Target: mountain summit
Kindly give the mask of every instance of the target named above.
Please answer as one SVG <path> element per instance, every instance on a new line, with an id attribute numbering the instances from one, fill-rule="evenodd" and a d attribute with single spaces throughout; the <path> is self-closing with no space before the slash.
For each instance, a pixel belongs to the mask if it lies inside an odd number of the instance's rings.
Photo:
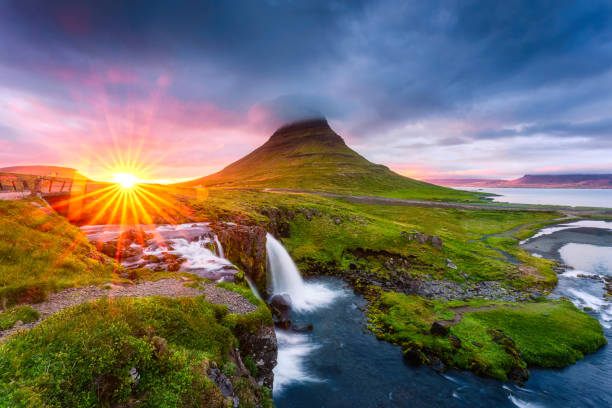
<path id="1" fill-rule="evenodd" d="M 393 197 L 434 198 L 457 197 L 456 191 L 419 181 L 399 175 L 385 166 L 372 163 L 347 146 L 343 139 L 332 129 L 323 117 L 296 122 L 282 126 L 261 146 L 249 154 L 214 174 L 181 184 L 190 187 L 240 187 L 297 189 L 338 193 L 388 196 Z"/>

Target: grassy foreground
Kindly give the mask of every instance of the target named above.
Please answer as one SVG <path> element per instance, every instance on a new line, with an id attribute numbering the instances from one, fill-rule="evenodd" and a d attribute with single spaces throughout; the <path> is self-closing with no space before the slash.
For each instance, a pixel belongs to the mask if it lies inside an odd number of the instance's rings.
<path id="1" fill-rule="evenodd" d="M 47 294 L 68 287 L 99 284 L 110 280 L 117 265 L 96 250 L 78 228 L 72 225 L 64 218 L 58 215 L 46 212 L 27 202 L 0 200 L 0 304 L 4 307 L 19 303 L 31 303 L 44 300 Z"/>
<path id="2" fill-rule="evenodd" d="M 528 366 L 555 368 L 563 367 L 574 363 L 588 353 L 592 353 L 606 343 L 602 328 L 597 320 L 578 309 L 570 301 L 552 301 L 541 298 L 540 302 L 528 303 L 498 302 L 481 300 L 442 302 L 438 300 L 430 301 L 419 297 L 390 292 L 385 292 L 369 312 L 371 327 L 378 337 L 400 346 L 409 360 L 419 363 L 431 363 L 437 359 L 451 367 L 470 370 L 479 374 L 503 380 L 519 379 L 525 375 L 524 369 Z M 449 329 L 437 332 L 431 327 L 437 320 Z M 464 311 L 458 324 L 450 324 L 459 308 Z"/>
<path id="3" fill-rule="evenodd" d="M 104 299 L 65 310 L 51 317 L 38 326 L 0 345 L 0 407 L 90 407 L 105 406 L 124 407 L 136 405 L 146 407 L 227 407 L 232 402 L 224 398 L 219 389 L 207 376 L 207 369 L 219 367 L 231 381 L 243 407 L 271 407 L 271 397 L 268 390 L 255 384 L 248 374 L 237 372 L 232 353 L 240 331 L 270 323 L 271 315 L 261 316 L 262 309 L 247 315 L 240 316 L 229 314 L 226 307 L 208 303 L 203 297 L 174 299 L 155 297 L 151 298 L 125 298 L 114 300 Z"/>

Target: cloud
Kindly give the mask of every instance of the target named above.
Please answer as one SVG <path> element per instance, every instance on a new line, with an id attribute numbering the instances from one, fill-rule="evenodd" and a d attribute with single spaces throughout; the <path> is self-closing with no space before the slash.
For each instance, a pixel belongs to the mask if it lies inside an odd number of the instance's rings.
<path id="1" fill-rule="evenodd" d="M 305 116 L 324 115 L 368 158 L 403 167 L 436 158 L 440 172 L 490 168 L 493 161 L 510 174 L 529 172 L 534 163 L 511 163 L 510 153 L 527 150 L 534 155 L 556 154 L 543 160 L 563 163 L 565 155 L 604 162 L 591 154 L 592 146 L 609 147 L 612 123 L 612 5 L 607 1 L 576 2 L 564 0 L 510 1 L 344 1 L 334 0 L 290 1 L 286 0 L 221 2 L 138 0 L 128 2 L 60 0 L 7 0 L 0 3 L 0 53 L 11 57 L 0 60 L 0 94 L 14 106 L 0 116 L 0 138 L 51 146 L 79 140 L 112 145 L 111 124 L 128 133 L 148 126 L 146 149 L 152 157 L 161 148 L 159 165 L 194 177 L 236 158 L 265 139 L 278 124 Z M 175 153 L 167 153 L 163 143 L 184 143 Z M 15 112 L 14 105 L 26 101 L 38 107 Z M 189 150 L 189 165 L 180 161 L 181 149 Z M 208 162 L 199 169 L 196 161 Z"/>

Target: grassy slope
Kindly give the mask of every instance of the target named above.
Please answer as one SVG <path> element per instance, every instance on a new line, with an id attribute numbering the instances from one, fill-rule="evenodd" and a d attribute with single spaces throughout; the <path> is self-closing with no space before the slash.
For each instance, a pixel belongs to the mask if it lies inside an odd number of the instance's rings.
<path id="1" fill-rule="evenodd" d="M 29 203 L 16 201 L 0 201 L 0 301 L 9 305 L 14 303 L 38 301 L 43 300 L 47 293 L 69 287 L 103 283 L 110 280 L 116 265 L 103 257 L 87 240 L 77 227 L 70 224 L 63 218 L 54 214 L 47 214 Z"/>
<path id="2" fill-rule="evenodd" d="M 155 297 L 151 298 L 126 298 L 114 300 L 103 299 L 68 309 L 46 320 L 40 325 L 0 346 L 0 407 L 60 407 L 133 406 L 128 404 L 137 400 L 142 407 L 169 407 L 173 406 L 194 407 L 226 407 L 227 403 L 216 386 L 207 377 L 207 368 L 216 363 L 230 377 L 243 407 L 271 406 L 270 395 L 262 388 L 257 387 L 246 377 L 236 375 L 234 365 L 228 357 L 237 340 L 237 333 L 252 325 L 270 324 L 269 311 L 262 322 L 260 313 L 264 308 L 245 316 L 229 315 L 226 307 L 207 303 L 203 297 L 172 299 Z M 130 372 L 135 368 L 139 376 L 137 382 Z"/>
<path id="3" fill-rule="evenodd" d="M 579 310 L 568 301 L 561 302 L 544 300 L 540 302 L 518 304 L 477 300 L 466 302 L 451 302 L 443 303 L 397 293 L 384 293 L 376 306 L 370 309 L 370 321 L 375 332 L 381 338 L 401 346 L 405 351 L 416 350 L 426 362 L 432 355 L 453 367 L 472 370 L 483 375 L 506 380 L 514 368 L 523 368 L 527 366 L 552 367 L 562 367 L 574 363 L 588 353 L 593 352 L 606 343 L 601 326 L 596 319 Z M 466 313 L 458 324 L 451 327 L 449 334 L 445 336 L 434 336 L 429 331 L 435 320 L 451 320 L 454 316 L 453 308 L 461 306 L 481 307 L 494 304 L 497 308 Z M 431 356 L 423 354 L 423 350 Z"/>
<path id="4" fill-rule="evenodd" d="M 399 175 L 386 167 L 372 163 L 348 147 L 340 137 L 323 121 L 281 128 L 263 145 L 248 155 L 228 166 L 218 173 L 182 184 L 184 186 L 207 186 L 297 189 L 351 194 L 372 195 L 400 198 L 427 199 L 445 201 L 482 201 L 476 193 L 460 191 L 430 184 Z"/>

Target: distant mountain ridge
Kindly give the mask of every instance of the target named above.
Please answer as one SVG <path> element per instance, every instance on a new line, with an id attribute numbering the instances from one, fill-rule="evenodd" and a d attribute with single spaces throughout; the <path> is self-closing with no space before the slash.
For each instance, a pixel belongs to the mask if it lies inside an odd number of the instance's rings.
<path id="1" fill-rule="evenodd" d="M 455 179 L 451 178 L 445 179 L 432 179 L 426 180 L 432 183 L 445 186 L 460 187 L 469 187 L 532 188 L 574 188 L 593 189 L 597 188 L 608 189 L 612 189 L 612 174 L 571 174 L 549 175 L 544 174 L 530 175 L 529 174 L 517 179 L 509 180 L 475 179 Z"/>
<path id="2" fill-rule="evenodd" d="M 281 127 L 262 145 L 247 155 L 214 174 L 176 185 L 187 187 L 202 187 L 233 188 L 237 187 L 294 189 L 368 195 L 381 195 L 401 198 L 405 197 L 443 199 L 449 198 L 464 199 L 474 199 L 474 195 L 434 185 L 399 175 L 383 165 L 372 163 L 347 146 L 344 140 L 332 129 L 325 118 L 317 118 L 291 123 Z"/>
<path id="3" fill-rule="evenodd" d="M 0 173 L 12 173 L 26 175 L 44 176 L 49 177 L 69 178 L 88 179 L 84 175 L 80 174 L 76 169 L 67 167 L 40 165 L 27 165 L 25 166 L 13 166 L 0 168 Z"/>

